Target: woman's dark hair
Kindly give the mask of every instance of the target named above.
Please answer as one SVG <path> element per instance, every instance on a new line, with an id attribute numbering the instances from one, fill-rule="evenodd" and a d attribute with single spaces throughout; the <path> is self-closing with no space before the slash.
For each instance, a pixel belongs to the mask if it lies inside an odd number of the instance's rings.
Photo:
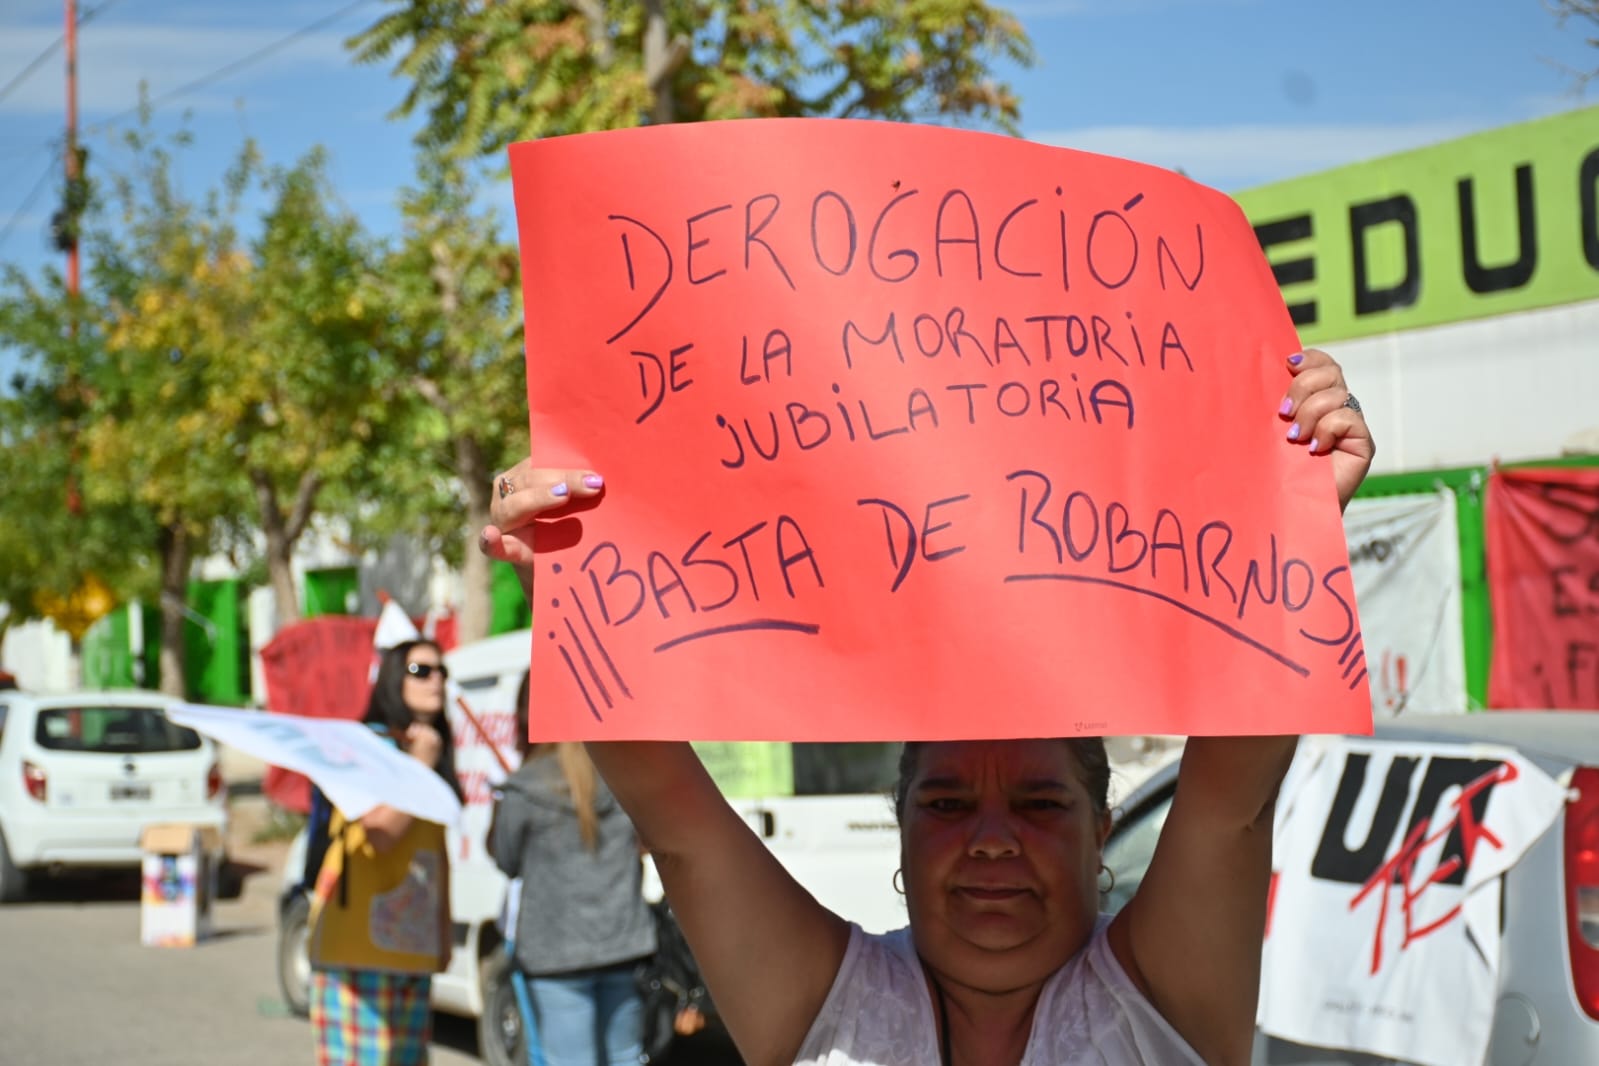
<path id="1" fill-rule="evenodd" d="M 1107 750 L 1103 738 L 1095 737 L 1059 738 L 1060 742 L 1067 745 L 1082 769 L 1082 781 L 1089 793 L 1096 814 L 1102 815 L 1107 811 L 1110 779 L 1110 768 Z M 896 817 L 902 822 L 911 783 L 917 773 L 921 752 L 926 742 L 905 742 L 898 765 L 897 779 L 894 791 L 894 805 Z"/>
<path id="2" fill-rule="evenodd" d="M 397 742 L 402 741 L 408 726 L 415 720 L 403 697 L 409 653 L 418 646 L 430 647 L 442 656 L 442 650 L 436 642 L 424 639 L 401 642 L 388 649 L 382 657 L 363 721 L 367 724 L 384 726 Z M 455 769 L 455 746 L 447 708 L 441 707 L 437 720 L 433 723 L 442 738 L 442 751 L 436 769 L 440 776 L 462 800 L 465 796 Z"/>

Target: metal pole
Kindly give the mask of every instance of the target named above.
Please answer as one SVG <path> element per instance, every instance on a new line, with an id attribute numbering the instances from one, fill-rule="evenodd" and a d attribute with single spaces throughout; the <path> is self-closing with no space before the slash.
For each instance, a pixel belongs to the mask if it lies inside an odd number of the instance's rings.
<path id="1" fill-rule="evenodd" d="M 65 0 L 66 110 L 66 128 L 65 173 L 68 190 L 73 190 L 80 176 L 77 143 L 77 101 L 76 0 Z M 77 219 L 69 219 L 68 224 L 74 227 L 73 239 L 68 250 L 68 290 L 71 295 L 78 295 L 80 288 L 80 269 L 78 241 L 75 230 Z"/>

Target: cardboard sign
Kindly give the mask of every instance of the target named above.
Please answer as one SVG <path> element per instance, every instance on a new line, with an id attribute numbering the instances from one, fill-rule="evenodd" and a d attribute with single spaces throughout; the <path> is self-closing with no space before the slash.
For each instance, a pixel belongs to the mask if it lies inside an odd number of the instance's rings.
<path id="1" fill-rule="evenodd" d="M 1489 478 L 1485 510 L 1486 553 L 1495 635 L 1489 687 L 1489 706 L 1496 708 L 1599 709 L 1599 476 L 1599 468 L 1552 468 L 1499 471 Z"/>
<path id="2" fill-rule="evenodd" d="M 1279 411 L 1297 338 L 1249 224 L 1232 200 L 1164 170 L 990 135 L 875 122 L 771 120 L 649 128 L 515 145 L 510 149 L 525 283 L 530 413 L 535 454 L 543 465 L 592 467 L 607 479 L 603 506 L 550 528 L 536 581 L 533 670 L 541 685 L 533 731 L 542 739 L 854 740 L 1135 733 L 1294 733 L 1369 729 L 1370 715 L 1358 622 L 1329 463 L 1288 442 Z"/>
<path id="3" fill-rule="evenodd" d="M 1259 1012 L 1260 1027 L 1273 1036 L 1319 1047 L 1345 1049 L 1431 1066 L 1484 1062 L 1492 1025 L 1500 954 L 1502 877 L 1555 821 L 1565 803 L 1565 788 L 1511 748 L 1482 745 L 1424 744 L 1307 737 L 1282 792 L 1274 835 L 1275 873 Z"/>

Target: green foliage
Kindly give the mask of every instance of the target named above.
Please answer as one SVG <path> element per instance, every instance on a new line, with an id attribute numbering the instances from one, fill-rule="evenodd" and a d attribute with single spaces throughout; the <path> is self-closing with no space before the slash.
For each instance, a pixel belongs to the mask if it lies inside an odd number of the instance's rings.
<path id="1" fill-rule="evenodd" d="M 934 118 L 1014 129 L 1020 109 L 1014 93 L 992 75 L 997 64 L 1030 62 L 1031 48 L 1017 19 L 982 0 L 781 0 L 770 2 L 714 0 L 510 0 L 489 4 L 460 0 L 396 0 L 388 14 L 348 42 L 361 62 L 394 61 L 394 72 L 412 83 L 397 115 L 426 110 L 422 144 L 461 158 L 495 154 L 512 141 L 661 122 L 756 117 L 873 117 L 900 120 Z"/>
<path id="2" fill-rule="evenodd" d="M 515 247 L 502 238 L 495 214 L 473 208 L 477 190 L 466 167 L 452 160 L 422 157 L 417 186 L 402 193 L 403 233 L 387 257 L 370 296 L 385 316 L 384 348 L 390 361 L 389 399 L 399 413 L 394 436 L 385 443 L 393 459 L 383 464 L 392 492 L 368 522 L 375 532 L 420 533 L 452 562 L 461 562 L 462 531 L 484 521 L 484 514 L 474 514 L 474 497 L 483 495 L 493 472 L 528 451 L 518 262 Z"/>
<path id="3" fill-rule="evenodd" d="M 0 341 L 22 353 L 24 370 L 0 405 L 0 470 L 18 515 L 0 534 L 0 600 L 13 618 L 31 616 L 98 576 L 117 599 L 159 600 L 175 632 L 181 632 L 182 600 L 191 561 L 224 546 L 244 568 L 266 563 L 284 618 L 297 614 L 288 560 L 325 490 L 356 509 L 371 478 L 374 446 L 393 421 L 383 391 L 395 376 L 381 350 L 387 322 L 369 303 L 381 249 L 333 199 L 320 150 L 285 169 L 267 169 L 248 143 L 218 186 L 196 199 L 180 191 L 175 153 L 186 141 L 154 142 L 141 129 L 125 138 L 132 163 L 108 179 L 107 195 L 90 205 L 85 293 L 73 298 L 54 272 L 34 281 L 12 268 L 0 286 Z M 259 188 L 270 199 L 254 241 L 243 239 L 238 226 L 243 196 Z"/>
<path id="4" fill-rule="evenodd" d="M 384 323 L 368 297 L 381 252 L 350 213 L 338 208 L 326 178 L 324 152 L 316 149 L 291 168 L 271 172 L 263 183 L 273 200 L 262 219 L 262 233 L 252 246 L 251 269 L 237 278 L 233 298 L 250 313 L 249 336 L 209 392 L 210 421 L 231 442 L 252 490 L 281 622 L 300 616 L 289 559 L 328 490 L 347 507 L 356 507 L 371 480 L 374 443 L 391 422 L 382 391 L 387 372 L 382 347 Z"/>
<path id="5" fill-rule="evenodd" d="M 68 305 L 63 279 L 51 273 L 36 285 L 12 269 L 6 272 L 0 306 L 0 340 L 21 352 L 25 361 L 10 393 L 0 397 L 0 485 L 4 485 L 5 519 L 0 525 L 0 604 L 8 624 L 54 614 L 52 607 L 99 581 L 125 596 L 149 596 L 155 589 L 153 518 L 142 509 L 123 513 L 85 503 L 81 432 L 87 412 L 82 395 L 66 375 L 41 372 L 41 366 L 69 366 L 77 363 L 75 348 L 93 342 L 87 327 L 75 337 L 62 326 L 62 311 Z"/>

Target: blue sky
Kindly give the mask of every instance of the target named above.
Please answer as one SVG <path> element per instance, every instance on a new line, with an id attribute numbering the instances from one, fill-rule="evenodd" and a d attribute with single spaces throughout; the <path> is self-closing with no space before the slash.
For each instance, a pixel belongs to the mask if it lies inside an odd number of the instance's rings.
<path id="1" fill-rule="evenodd" d="M 1034 40 L 1039 62 L 1031 69 L 1005 72 L 1022 97 L 1024 134 L 1035 139 L 1180 167 L 1197 179 L 1231 191 L 1595 102 L 1599 88 L 1580 96 L 1572 69 L 1599 66 L 1599 50 L 1584 43 L 1592 24 L 1558 25 L 1541 0 L 1018 0 L 1011 4 Z M 384 11 L 382 0 L 372 0 L 239 71 L 159 106 L 157 128 L 173 128 L 186 112 L 198 146 L 182 158 L 182 178 L 193 192 L 209 187 L 245 136 L 256 137 L 270 162 L 286 164 L 318 142 L 333 150 L 332 174 L 342 199 L 380 233 L 393 230 L 396 191 L 412 177 L 411 124 L 387 119 L 405 89 L 383 66 L 355 67 L 342 42 Z M 103 9 L 80 30 L 80 122 L 101 171 L 112 153 L 103 124 L 136 105 L 141 80 L 157 100 L 280 41 L 346 5 L 305 0 L 79 0 L 80 10 Z M 0 100 L 0 258 L 32 270 L 47 261 L 46 228 L 59 183 L 51 152 L 64 123 L 63 65 L 59 51 Z M 0 88 L 6 85 L 62 34 L 62 0 L 5 0 L 0 6 Z M 507 189 L 492 196 L 509 210 Z"/>

